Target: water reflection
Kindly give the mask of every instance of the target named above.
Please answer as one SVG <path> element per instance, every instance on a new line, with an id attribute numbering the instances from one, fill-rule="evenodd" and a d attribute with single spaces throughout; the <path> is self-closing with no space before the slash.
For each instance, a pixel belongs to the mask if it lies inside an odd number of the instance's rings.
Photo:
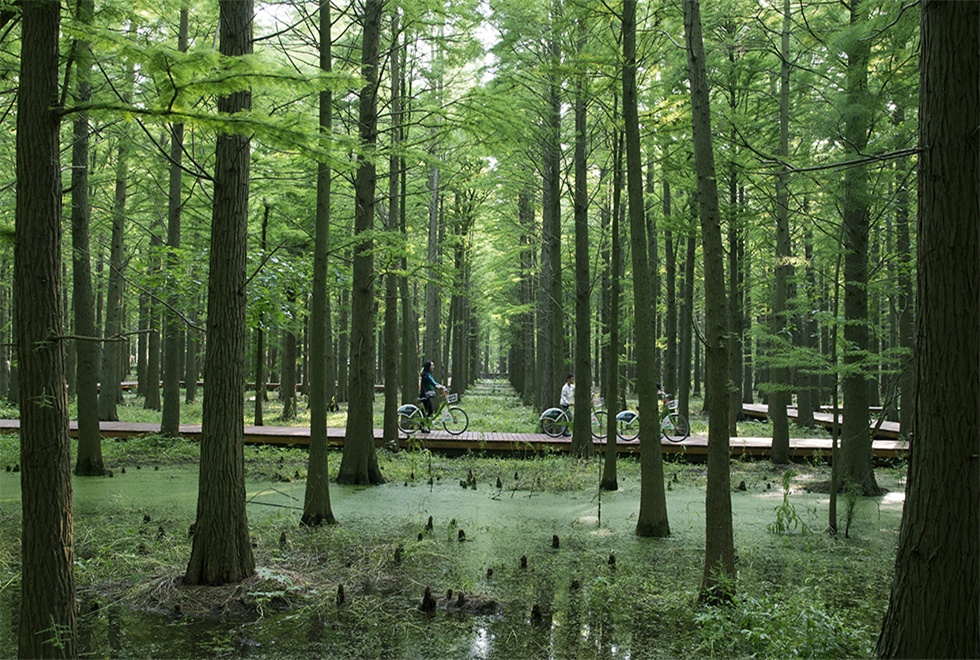
<path id="1" fill-rule="evenodd" d="M 654 646 L 636 645 L 639 640 L 655 641 L 661 632 L 656 618 L 642 617 L 635 606 L 624 606 L 622 599 L 609 598 L 608 583 L 595 579 L 572 583 L 557 579 L 544 579 L 526 591 L 541 603 L 542 623 L 531 622 L 530 608 L 522 603 L 505 604 L 496 614 L 475 616 L 440 610 L 432 617 L 423 616 L 409 603 L 396 596 L 385 601 L 354 600 L 343 607 L 328 606 L 273 613 L 247 620 L 195 619 L 167 613 L 136 611 L 118 604 L 102 604 L 93 599 L 81 600 L 78 621 L 79 647 L 81 657 L 264 658 L 317 657 L 344 658 L 466 658 L 485 660 L 520 658 L 622 658 L 658 656 Z M 18 599 L 9 591 L 0 595 L 0 649 L 16 649 Z"/>

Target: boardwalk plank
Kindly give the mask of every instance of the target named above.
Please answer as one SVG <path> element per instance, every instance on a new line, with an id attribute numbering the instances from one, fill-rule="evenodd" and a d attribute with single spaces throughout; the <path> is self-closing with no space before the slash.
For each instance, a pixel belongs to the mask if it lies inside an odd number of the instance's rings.
<path id="1" fill-rule="evenodd" d="M 469 431 L 455 437 L 444 431 L 434 431 L 414 439 L 417 446 L 435 451 L 456 453 L 475 452 L 502 453 L 552 452 L 556 451 L 566 453 L 570 450 L 570 438 L 553 438 L 541 433 L 530 434 Z M 287 446 L 308 446 L 310 434 L 308 427 L 245 426 L 245 443 Z M 158 433 L 160 427 L 156 424 L 125 422 L 100 422 L 102 436 L 108 438 L 128 438 Z M 799 459 L 813 457 L 829 456 L 831 449 L 830 438 L 790 439 L 791 457 Z M 736 437 L 731 439 L 731 452 L 733 456 L 768 457 L 771 449 L 771 438 Z M 665 455 L 702 457 L 707 455 L 707 437 L 693 436 L 681 443 L 661 442 Z M 896 458 L 906 456 L 908 448 L 904 441 L 880 439 L 873 442 L 874 456 L 882 458 Z M 178 427 L 181 436 L 200 441 L 202 426 L 185 424 Z M 345 429 L 330 427 L 328 431 L 328 443 L 335 447 L 343 446 Z M 617 454 L 639 454 L 639 441 L 618 441 Z M 0 434 L 15 434 L 19 432 L 19 420 L 0 419 Z M 399 436 L 400 449 L 408 449 L 413 445 L 407 437 Z M 597 453 L 605 453 L 606 441 L 593 441 Z M 382 445 L 382 430 L 376 429 L 373 435 L 378 446 Z M 70 422 L 70 433 L 73 438 L 77 435 L 77 423 Z"/>

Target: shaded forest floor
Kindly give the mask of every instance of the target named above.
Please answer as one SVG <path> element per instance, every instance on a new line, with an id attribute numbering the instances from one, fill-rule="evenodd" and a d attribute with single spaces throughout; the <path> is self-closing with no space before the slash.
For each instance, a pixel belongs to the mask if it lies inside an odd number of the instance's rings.
<path id="1" fill-rule="evenodd" d="M 308 455 L 303 449 L 246 447 L 247 510 L 258 571 L 248 582 L 216 589 L 184 587 L 179 580 L 190 554 L 189 526 L 195 515 L 199 447 L 194 442 L 152 438 L 103 442 L 110 478 L 74 478 L 75 547 L 81 645 L 88 656 L 247 657 L 590 657 L 871 656 L 887 601 L 904 491 L 904 466 L 878 467 L 876 478 L 890 492 L 879 498 L 846 498 L 839 504 L 841 537 L 827 535 L 827 496 L 817 491 L 830 475 L 824 463 L 776 467 L 766 462 L 732 461 L 732 500 L 738 567 L 737 599 L 729 607 L 698 606 L 696 596 L 703 567 L 705 470 L 702 465 L 669 461 L 665 467 L 670 538 L 641 540 L 634 533 L 639 494 L 639 465 L 632 457 L 618 461 L 619 491 L 597 492 L 599 460 L 582 461 L 559 455 L 523 460 L 470 455 L 450 459 L 425 451 L 379 452 L 387 484 L 368 488 L 331 485 L 331 502 L 339 524 L 314 530 L 299 527 Z M 0 437 L 0 607 L 0 649 L 15 650 L 20 551 L 19 474 L 12 471 L 20 452 L 16 436 Z M 426 616 L 418 610 L 427 586 L 436 599 L 436 613 Z"/>

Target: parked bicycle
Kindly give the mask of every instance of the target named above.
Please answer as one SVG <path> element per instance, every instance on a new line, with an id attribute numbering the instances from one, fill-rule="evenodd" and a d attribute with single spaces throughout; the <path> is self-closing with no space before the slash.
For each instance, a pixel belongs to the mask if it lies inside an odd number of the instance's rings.
<path id="1" fill-rule="evenodd" d="M 571 429 L 573 421 L 571 410 L 555 407 L 544 410 L 539 419 L 543 432 L 550 437 L 559 437 L 566 434 Z M 606 423 L 606 411 L 601 409 L 602 401 L 599 397 L 594 397 L 591 412 L 591 433 L 594 438 L 599 439 L 605 438 L 607 434 Z"/>
<path id="2" fill-rule="evenodd" d="M 668 394 L 661 392 L 661 404 L 665 412 L 660 425 L 660 429 L 664 438 L 671 442 L 677 443 L 684 440 L 690 436 L 690 428 L 688 420 L 677 411 L 679 404 L 678 399 L 670 399 Z M 639 435 L 639 416 L 637 412 L 629 410 L 624 410 L 617 414 L 616 418 L 617 424 L 617 436 L 624 441 L 634 441 Z"/>
<path id="3" fill-rule="evenodd" d="M 405 404 L 398 408 L 397 415 L 397 423 L 400 430 L 408 436 L 420 431 L 426 432 L 430 429 L 433 422 L 438 421 L 449 434 L 454 435 L 462 434 L 468 427 L 468 415 L 462 408 L 455 404 L 459 402 L 459 395 L 443 389 L 443 396 L 430 418 L 426 416 L 422 398 L 418 399 L 415 404 Z"/>

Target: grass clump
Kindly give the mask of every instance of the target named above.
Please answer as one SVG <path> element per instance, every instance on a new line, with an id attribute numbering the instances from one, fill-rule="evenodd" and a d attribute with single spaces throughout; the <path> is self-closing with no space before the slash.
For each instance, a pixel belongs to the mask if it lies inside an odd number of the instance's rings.
<path id="1" fill-rule="evenodd" d="M 783 593 L 737 595 L 729 605 L 701 607 L 696 617 L 699 630 L 697 654 L 715 657 L 751 657 L 774 658 L 805 657 L 873 657 L 875 632 L 867 630 L 844 613 L 825 606 L 820 602 L 818 594 L 811 589 L 799 588 Z"/>

